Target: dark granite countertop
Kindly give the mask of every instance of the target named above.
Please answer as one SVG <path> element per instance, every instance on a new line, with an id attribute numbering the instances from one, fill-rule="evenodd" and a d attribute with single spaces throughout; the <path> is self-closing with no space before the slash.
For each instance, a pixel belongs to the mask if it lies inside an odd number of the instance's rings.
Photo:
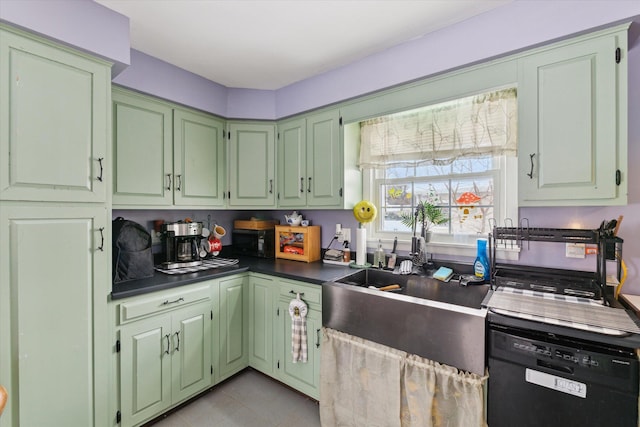
<path id="1" fill-rule="evenodd" d="M 320 261 L 309 263 L 279 259 L 266 259 L 247 257 L 237 257 L 240 262 L 236 265 L 230 267 L 216 268 L 193 273 L 170 275 L 156 271 L 153 277 L 116 284 L 112 286 L 111 301 L 172 288 L 223 277 L 248 271 L 302 281 L 319 285 L 328 281 L 334 281 L 357 271 L 349 267 L 325 264 Z"/>

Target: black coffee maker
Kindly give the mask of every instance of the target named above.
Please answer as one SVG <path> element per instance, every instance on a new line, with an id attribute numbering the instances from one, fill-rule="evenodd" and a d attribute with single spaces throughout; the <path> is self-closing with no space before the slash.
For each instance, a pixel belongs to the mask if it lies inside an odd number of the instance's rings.
<path id="1" fill-rule="evenodd" d="M 162 233 L 164 262 L 161 263 L 160 267 L 166 269 L 171 269 L 197 266 L 202 264 L 199 254 L 199 245 L 202 234 L 203 223 L 199 222 L 178 222 L 163 224 Z"/>

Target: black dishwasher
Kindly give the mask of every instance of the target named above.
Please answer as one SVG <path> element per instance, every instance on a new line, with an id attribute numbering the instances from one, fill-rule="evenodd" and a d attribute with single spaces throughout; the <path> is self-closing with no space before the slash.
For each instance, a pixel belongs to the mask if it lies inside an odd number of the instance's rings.
<path id="1" fill-rule="evenodd" d="M 486 300 L 488 327 L 487 357 L 488 361 L 488 423 L 490 427 L 625 427 L 638 426 L 639 370 L 636 349 L 640 348 L 640 321 L 619 307 L 607 283 L 607 263 L 616 264 L 617 279 L 620 280 L 623 241 L 615 235 L 616 221 L 603 222 L 599 229 L 530 228 L 525 218 L 519 227 L 495 227 L 489 235 L 492 291 Z M 577 271 L 517 264 L 497 264 L 496 259 L 497 247 L 516 247 L 523 250 L 533 247 L 540 251 L 558 243 L 580 243 L 597 246 L 596 271 Z"/>
<path id="2" fill-rule="evenodd" d="M 488 353 L 489 378 L 488 385 L 488 426 L 493 427 L 540 427 L 603 426 L 638 427 L 638 359 L 632 349 L 608 345 L 536 331 L 490 323 Z"/>

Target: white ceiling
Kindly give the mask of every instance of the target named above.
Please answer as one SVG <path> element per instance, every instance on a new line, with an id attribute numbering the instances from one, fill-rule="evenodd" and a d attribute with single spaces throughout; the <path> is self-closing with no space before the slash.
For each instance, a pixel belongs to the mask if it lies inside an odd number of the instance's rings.
<path id="1" fill-rule="evenodd" d="M 228 0 L 95 0 L 101 4 L 130 18 L 131 47 L 228 87 L 274 90 L 339 67 L 503 5 L 514 0 Z"/>

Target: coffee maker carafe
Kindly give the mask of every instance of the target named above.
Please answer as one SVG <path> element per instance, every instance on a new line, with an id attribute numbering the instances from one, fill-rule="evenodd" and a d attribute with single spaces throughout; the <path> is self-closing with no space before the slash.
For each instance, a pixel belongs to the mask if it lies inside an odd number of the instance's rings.
<path id="1" fill-rule="evenodd" d="M 164 255 L 164 261 L 161 265 L 161 268 L 168 269 L 197 266 L 202 264 L 199 255 L 199 241 L 201 237 L 203 226 L 201 222 L 191 222 L 189 223 L 181 222 L 175 223 L 164 223 L 162 232 Z"/>

